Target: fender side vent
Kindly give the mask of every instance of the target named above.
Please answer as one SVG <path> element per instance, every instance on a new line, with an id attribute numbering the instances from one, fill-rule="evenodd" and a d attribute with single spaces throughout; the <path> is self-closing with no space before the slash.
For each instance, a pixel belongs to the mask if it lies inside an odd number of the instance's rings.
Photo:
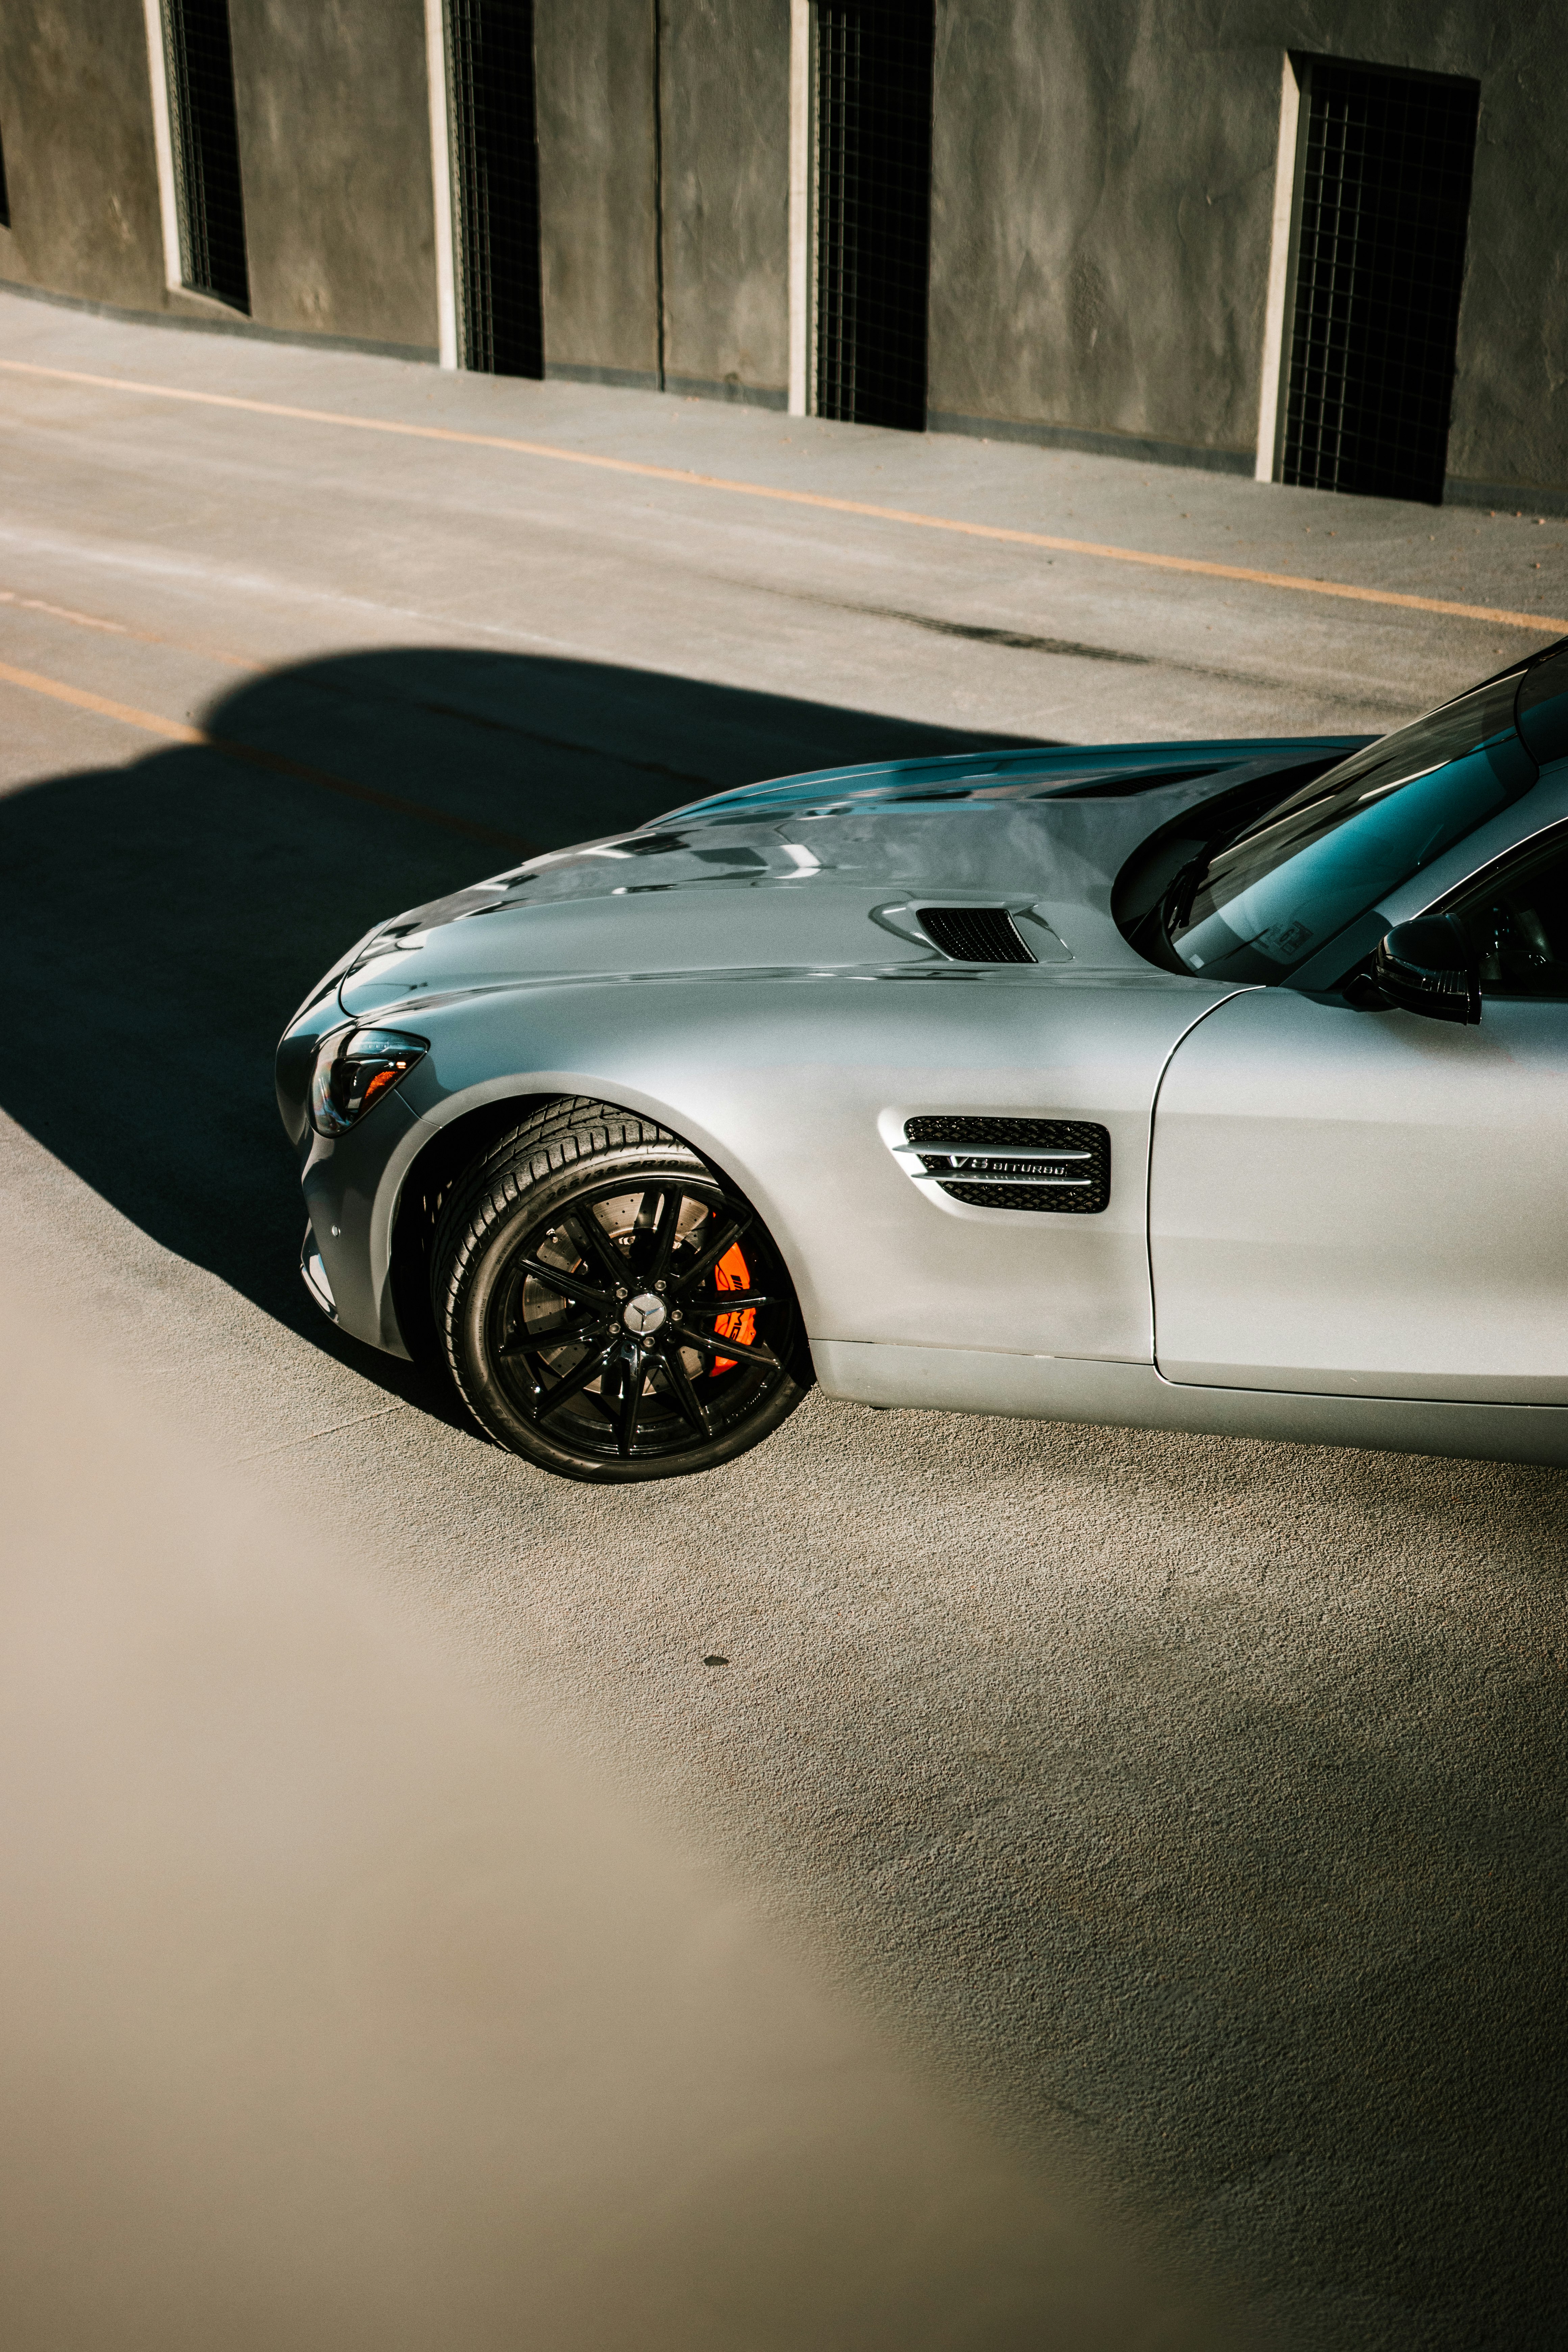
<path id="1" fill-rule="evenodd" d="M 1037 961 L 1005 908 L 981 907 L 931 907 L 917 909 L 919 922 L 943 954 L 958 961 L 1022 964 Z"/>
<path id="2" fill-rule="evenodd" d="M 1110 1145 L 1108 1129 L 1089 1122 L 997 1118 L 921 1116 L 906 1121 L 904 1143 L 894 1153 L 916 1184 L 932 1186 L 965 1204 L 996 1209 L 1083 1214 L 1103 1212 L 1110 1198 Z"/>

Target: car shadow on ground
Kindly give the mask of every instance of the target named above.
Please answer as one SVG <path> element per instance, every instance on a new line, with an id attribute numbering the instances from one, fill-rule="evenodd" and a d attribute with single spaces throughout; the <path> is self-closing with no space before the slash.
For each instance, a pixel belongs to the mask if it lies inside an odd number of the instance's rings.
<path id="1" fill-rule="evenodd" d="M 12 1033 L 0 1069 L 0 1105 L 75 1173 L 165 1249 L 204 1266 L 269 1314 L 399 1395 L 455 1417 L 445 1386 L 336 1332 L 310 1304 L 297 1274 L 303 1207 L 272 1094 L 271 1058 L 278 1035 L 317 977 L 373 922 L 544 849 L 626 828 L 710 792 L 814 767 L 1016 745 L 1018 739 L 964 732 L 610 665 L 413 646 L 336 656 L 256 677 L 213 704 L 203 723 L 220 748 L 178 747 L 126 766 L 43 780 L 0 797 L 0 867 L 7 876 Z"/>

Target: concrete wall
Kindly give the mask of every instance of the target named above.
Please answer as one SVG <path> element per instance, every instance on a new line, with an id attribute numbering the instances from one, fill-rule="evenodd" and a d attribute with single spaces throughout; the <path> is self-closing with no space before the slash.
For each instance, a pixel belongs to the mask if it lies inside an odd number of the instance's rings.
<path id="1" fill-rule="evenodd" d="M 1256 445 L 1281 62 L 1287 48 L 1477 79 L 1481 110 L 1448 464 L 1452 494 L 1494 499 L 1568 487 L 1568 185 L 1557 134 L 1568 82 L 1558 11 L 1536 0 L 937 0 L 929 400 L 935 424 L 1249 469 Z M 786 376 L 788 0 L 535 0 L 546 368 L 651 386 L 662 362 L 669 386 L 779 401 Z M 258 329 L 433 352 L 437 332 L 423 0 L 231 0 L 254 319 Z M 6 0 L 0 7 L 0 113 L 14 225 L 0 231 L 0 279 L 135 310 L 233 324 L 218 307 L 164 287 L 142 0 Z"/>
<path id="2" fill-rule="evenodd" d="M 1227 50 L 1180 0 L 1113 10 L 1086 0 L 942 0 L 935 62 L 929 404 L 937 415 L 1048 424 L 1191 448 L 1250 454 L 1256 430 L 1280 74 L 1280 52 L 1261 43 Z"/>
<path id="3" fill-rule="evenodd" d="M 931 302 L 930 404 L 936 422 L 990 430 L 999 421 L 1032 435 L 1250 468 L 1257 438 L 1281 68 L 1286 49 L 1472 78 L 1481 84 L 1481 110 L 1448 465 L 1457 484 L 1568 484 L 1568 187 L 1557 135 L 1568 79 L 1557 13 L 1533 0 L 1453 0 L 1429 9 L 1406 0 L 1328 0 L 1289 6 L 1274 0 L 1147 0 L 1115 9 L 1098 0 L 938 0 Z"/>
<path id="4" fill-rule="evenodd" d="M 534 0 L 546 373 L 654 385 L 661 364 L 659 282 L 663 276 L 663 365 L 668 386 L 783 404 L 787 373 L 787 201 L 789 0 Z"/>
<path id="5" fill-rule="evenodd" d="M 259 324 L 288 331 L 328 334 L 429 352 L 437 346 L 432 180 L 424 0 L 229 0 L 253 316 Z"/>
<path id="6" fill-rule="evenodd" d="M 1563 162 L 1563 121 L 1568 101 L 1568 56 L 1561 11 L 1545 5 L 1538 9 L 1511 8 L 1493 21 L 1479 7 L 1462 42 L 1446 33 L 1432 45 L 1437 56 L 1475 59 L 1445 69 L 1478 73 L 1482 91 L 1447 465 L 1448 494 L 1499 504 L 1510 486 L 1554 487 L 1568 497 L 1568 173 Z"/>
<path id="7" fill-rule="evenodd" d="M 432 198 L 422 0 L 230 0 L 253 321 L 287 334 L 319 333 L 433 354 L 437 341 Z M 166 287 L 152 122 L 145 21 L 142 0 L 13 0 L 0 10 L 0 110 L 13 227 L 0 230 L 0 279 L 120 307 L 232 326 L 224 307 Z"/>
<path id="8" fill-rule="evenodd" d="M 536 101 L 540 162 L 542 303 L 546 372 L 650 385 L 657 383 L 659 357 L 654 97 L 654 22 L 652 0 L 535 0 Z"/>
<path id="9" fill-rule="evenodd" d="M 12 226 L 0 229 L 0 280 L 147 310 L 163 310 L 166 301 L 142 0 L 9 0 L 0 10 L 0 113 Z"/>
<path id="10" fill-rule="evenodd" d="M 784 405 L 788 372 L 788 215 L 789 0 L 663 0 L 660 73 L 667 381 L 671 390 L 695 389 Z"/>

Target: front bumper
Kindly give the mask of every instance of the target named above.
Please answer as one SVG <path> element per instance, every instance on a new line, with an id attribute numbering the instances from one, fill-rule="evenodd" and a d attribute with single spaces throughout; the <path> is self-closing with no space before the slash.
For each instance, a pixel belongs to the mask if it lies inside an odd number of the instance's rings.
<path id="1" fill-rule="evenodd" d="M 391 1296 L 392 1220 L 404 1172 L 416 1150 L 416 1113 L 395 1092 L 376 1103 L 347 1133 L 328 1139 L 311 1130 L 300 1178 L 310 1227 L 300 1269 L 318 1304 L 350 1335 L 396 1355 L 407 1355 Z"/>
<path id="2" fill-rule="evenodd" d="M 391 1221 L 403 1171 L 413 1153 L 411 1134 L 419 1116 L 397 1089 L 390 1092 L 347 1131 L 331 1139 L 316 1133 L 308 1116 L 310 1073 L 321 1038 L 346 1021 L 334 987 L 324 982 L 311 996 L 278 1046 L 275 1068 L 279 1116 L 297 1150 L 308 1223 L 300 1257 L 300 1274 L 317 1307 L 350 1335 L 393 1354 L 407 1356 L 390 1294 Z"/>
<path id="3" fill-rule="evenodd" d="M 336 1302 L 320 1248 L 316 1241 L 311 1225 L 308 1223 L 305 1231 L 300 1257 L 300 1271 L 307 1288 L 317 1306 L 334 1324 L 340 1319 Z"/>

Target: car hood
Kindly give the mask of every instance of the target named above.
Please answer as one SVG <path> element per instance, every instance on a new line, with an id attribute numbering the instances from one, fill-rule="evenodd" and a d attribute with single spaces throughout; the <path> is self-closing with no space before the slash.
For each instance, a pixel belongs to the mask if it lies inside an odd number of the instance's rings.
<path id="1" fill-rule="evenodd" d="M 1141 841 L 1188 807 L 1256 776 L 1342 757 L 1367 740 L 1316 738 L 1039 750 L 818 772 L 712 796 L 628 833 L 546 855 L 384 923 L 345 959 L 338 989 L 343 1012 L 362 1021 L 471 988 L 553 979 L 895 967 L 947 961 L 920 927 L 915 909 L 931 904 L 1005 906 L 1020 922 L 1037 962 L 1047 969 L 1152 971 L 1123 940 L 1110 915 L 1114 877 Z"/>

